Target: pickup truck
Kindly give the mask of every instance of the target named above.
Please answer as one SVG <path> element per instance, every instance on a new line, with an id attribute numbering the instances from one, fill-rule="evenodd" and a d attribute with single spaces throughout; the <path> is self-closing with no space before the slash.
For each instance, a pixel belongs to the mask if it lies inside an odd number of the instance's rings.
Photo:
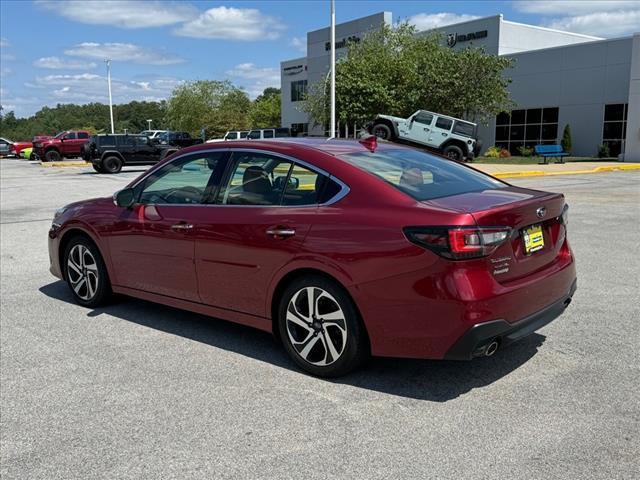
<path id="1" fill-rule="evenodd" d="M 80 157 L 83 145 L 89 141 L 90 135 L 88 131 L 81 130 L 79 131 L 65 131 L 61 132 L 52 138 L 38 138 L 33 144 L 33 151 L 42 161 L 58 161 L 65 157 Z"/>
<path id="2" fill-rule="evenodd" d="M 155 137 L 154 140 L 158 140 L 160 144 L 174 146 L 182 148 L 187 147 L 194 145 L 203 143 L 202 139 L 192 138 L 188 132 L 167 131 Z"/>
<path id="3" fill-rule="evenodd" d="M 436 152 L 456 161 L 471 161 L 478 154 L 481 147 L 481 141 L 477 139 L 477 124 L 437 113 L 424 110 L 419 110 L 407 118 L 384 115 L 379 115 L 367 126 L 367 130 L 372 134 L 384 140 L 410 144 Z"/>

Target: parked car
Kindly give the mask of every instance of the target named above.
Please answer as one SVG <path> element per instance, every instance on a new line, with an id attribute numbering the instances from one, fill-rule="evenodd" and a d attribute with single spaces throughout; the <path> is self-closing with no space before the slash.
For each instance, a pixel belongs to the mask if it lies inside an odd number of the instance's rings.
<path id="1" fill-rule="evenodd" d="M 569 304 L 576 289 L 576 269 L 567 238 L 567 207 L 563 195 L 513 186 L 462 164 L 409 148 L 377 141 L 372 137 L 360 140 L 295 139 L 208 144 L 187 148 L 144 173 L 112 197 L 75 202 L 58 210 L 49 233 L 50 272 L 67 282 L 77 303 L 93 308 L 106 303 L 111 293 L 119 293 L 217 317 L 274 333 L 298 367 L 318 376 L 334 376 L 347 373 L 371 355 L 441 359 L 467 359 L 489 355 L 557 318 Z"/>
<path id="2" fill-rule="evenodd" d="M 9 157 L 9 156 L 19 158 L 23 149 L 27 148 L 32 146 L 31 142 L 17 142 L 4 138 L 0 138 L 0 156 Z"/>
<path id="3" fill-rule="evenodd" d="M 403 118 L 386 115 L 379 115 L 367 126 L 367 130 L 372 134 L 384 140 L 406 143 L 425 148 L 443 155 L 453 160 L 460 161 L 466 160 L 470 161 L 479 154 L 481 143 L 477 138 L 477 124 L 467 121 L 424 110 L 419 110 L 407 118 Z"/>
<path id="4" fill-rule="evenodd" d="M 245 139 L 249 133 L 248 129 L 243 131 L 230 131 L 226 132 L 224 136 L 221 138 L 207 140 L 206 144 L 207 143 L 212 143 L 225 141 L 230 140 L 238 140 Z"/>
<path id="5" fill-rule="evenodd" d="M 179 149 L 169 145 L 159 145 L 145 135 L 113 134 L 101 134 L 92 136 L 89 142 L 83 146 L 82 158 L 91 163 L 95 171 L 99 173 L 119 173 L 124 165 L 153 165 Z"/>
<path id="6" fill-rule="evenodd" d="M 292 137 L 291 129 L 284 127 L 278 128 L 254 129 L 249 132 L 246 138 L 253 140 L 257 140 L 273 138 L 283 138 Z"/>
<path id="7" fill-rule="evenodd" d="M 58 161 L 65 157 L 69 158 L 74 157 L 80 157 L 83 145 L 88 142 L 90 136 L 90 132 L 83 130 L 78 131 L 65 131 L 61 132 L 52 138 L 44 139 L 39 139 L 33 143 L 34 152 L 44 161 Z"/>
<path id="8" fill-rule="evenodd" d="M 156 139 L 157 138 L 161 135 L 167 132 L 167 130 L 145 130 L 140 133 L 140 135 L 144 135 L 152 139 Z"/>
<path id="9" fill-rule="evenodd" d="M 156 137 L 160 142 L 161 144 L 170 145 L 182 148 L 202 143 L 204 142 L 200 139 L 192 138 L 188 132 L 182 132 L 168 131 L 161 134 Z"/>
<path id="10" fill-rule="evenodd" d="M 0 138 L 0 157 L 7 157 L 11 155 L 12 155 L 12 149 L 11 151 L 14 142 L 10 140 L 4 138 Z"/>

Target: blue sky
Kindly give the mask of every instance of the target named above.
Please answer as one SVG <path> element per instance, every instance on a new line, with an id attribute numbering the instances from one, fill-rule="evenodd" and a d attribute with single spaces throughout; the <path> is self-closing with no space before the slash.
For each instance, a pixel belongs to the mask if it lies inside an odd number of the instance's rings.
<path id="1" fill-rule="evenodd" d="M 106 72 L 103 60 L 107 55 L 113 58 L 114 103 L 166 98 L 179 82 L 195 79 L 229 79 L 254 97 L 267 86 L 279 86 L 279 61 L 304 55 L 306 32 L 327 26 L 329 19 L 328 0 L 302 1 L 164 1 L 146 0 L 96 1 L 0 0 L 0 100 L 6 111 L 13 110 L 19 116 L 31 115 L 43 106 L 64 103 L 106 102 Z M 422 30 L 481 16 L 504 14 L 505 19 L 604 37 L 622 36 L 640 30 L 640 0 L 440 1 L 360 1 L 336 0 L 336 14 L 338 23 L 381 11 L 391 11 L 395 22 L 405 18 Z"/>

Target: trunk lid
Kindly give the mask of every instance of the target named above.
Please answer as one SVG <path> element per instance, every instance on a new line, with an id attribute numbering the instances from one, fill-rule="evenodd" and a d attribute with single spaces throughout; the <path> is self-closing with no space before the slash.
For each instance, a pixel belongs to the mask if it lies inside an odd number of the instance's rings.
<path id="1" fill-rule="evenodd" d="M 561 222 L 561 216 L 565 203 L 563 194 L 545 192 L 515 187 L 508 187 L 498 189 L 473 192 L 430 200 L 423 203 L 437 207 L 471 214 L 479 227 L 493 227 L 504 226 L 512 228 L 510 237 L 489 256 L 482 259 L 487 262 L 487 266 L 497 280 L 502 283 L 518 279 L 543 269 L 556 260 L 565 238 L 565 229 Z M 524 229 L 537 225 L 541 227 L 545 245 L 540 250 L 530 253 L 525 253 Z"/>

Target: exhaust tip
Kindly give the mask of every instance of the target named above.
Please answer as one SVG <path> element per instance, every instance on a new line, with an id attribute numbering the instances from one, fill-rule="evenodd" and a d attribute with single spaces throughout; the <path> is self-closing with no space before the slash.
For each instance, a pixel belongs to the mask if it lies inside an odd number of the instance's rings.
<path id="1" fill-rule="evenodd" d="M 490 343 L 486 347 L 484 355 L 488 357 L 492 356 L 497 351 L 499 346 L 498 342 L 495 340 Z"/>

